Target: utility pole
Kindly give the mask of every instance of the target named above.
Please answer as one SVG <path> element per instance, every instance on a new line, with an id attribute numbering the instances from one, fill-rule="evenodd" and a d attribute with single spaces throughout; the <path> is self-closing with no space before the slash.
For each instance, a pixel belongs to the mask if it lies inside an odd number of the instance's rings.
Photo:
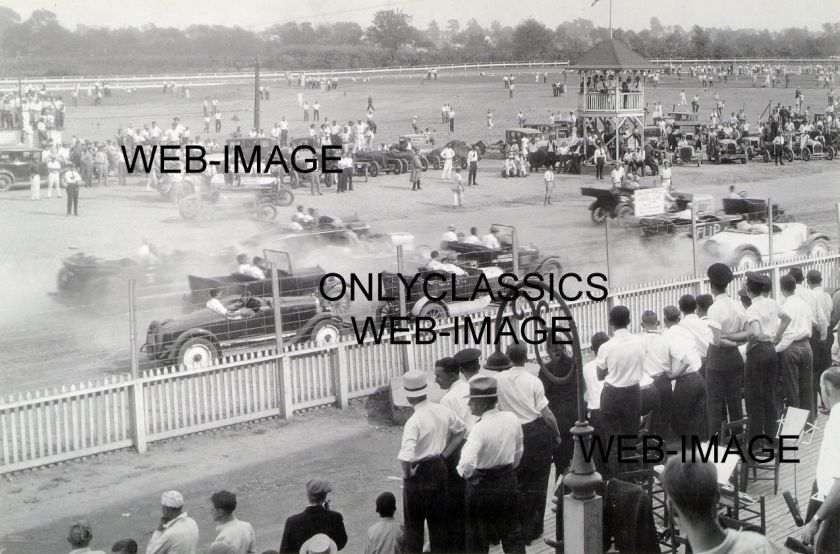
<path id="1" fill-rule="evenodd" d="M 259 132 L 260 128 L 260 98 L 259 94 L 260 80 L 260 64 L 258 56 L 255 61 L 254 93 L 254 115 L 253 126 L 256 132 Z"/>

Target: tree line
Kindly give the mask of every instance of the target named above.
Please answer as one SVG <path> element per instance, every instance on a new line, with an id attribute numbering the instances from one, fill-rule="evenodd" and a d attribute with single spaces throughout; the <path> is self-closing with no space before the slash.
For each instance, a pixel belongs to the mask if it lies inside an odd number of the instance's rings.
<path id="1" fill-rule="evenodd" d="M 240 70 L 251 66 L 258 55 L 264 68 L 275 70 L 349 68 L 522 60 L 572 60 L 609 35 L 609 30 L 581 17 L 552 29 L 532 17 L 512 26 L 493 21 L 487 28 L 472 18 L 463 25 L 455 18 L 442 23 L 433 20 L 423 30 L 412 25 L 411 17 L 399 9 L 377 11 L 366 29 L 354 22 L 319 23 L 289 22 L 254 31 L 235 26 L 194 25 L 181 29 L 150 24 L 139 27 L 104 28 L 79 25 L 73 31 L 62 26 L 54 12 L 38 8 L 26 19 L 7 7 L 0 6 L 0 76 L 120 74 Z M 666 26 L 653 16 L 644 30 L 614 29 L 614 37 L 647 58 L 827 57 L 840 55 L 840 23 L 824 23 L 820 29 L 788 28 L 778 31 L 743 29 Z"/>

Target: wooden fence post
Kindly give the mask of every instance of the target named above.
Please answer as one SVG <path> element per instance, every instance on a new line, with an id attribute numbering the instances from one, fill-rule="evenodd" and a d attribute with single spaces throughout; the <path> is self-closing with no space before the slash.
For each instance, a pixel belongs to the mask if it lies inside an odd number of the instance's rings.
<path id="1" fill-rule="evenodd" d="M 140 454 L 145 453 L 147 449 L 146 426 L 146 409 L 142 378 L 138 377 L 132 377 L 129 393 L 129 408 L 131 420 L 131 424 L 132 440 L 136 451 Z"/>
<path id="2" fill-rule="evenodd" d="M 349 403 L 349 364 L 347 358 L 348 354 L 344 344 L 339 344 L 332 352 L 332 362 L 334 391 L 336 399 L 336 404 L 339 409 L 345 409 Z"/>
<path id="3" fill-rule="evenodd" d="M 290 354 L 287 352 L 278 352 L 278 357 L 276 358 L 275 369 L 277 373 L 276 380 L 278 389 L 277 394 L 279 401 L 279 414 L 282 419 L 289 420 L 293 418 L 293 405 L 292 388 L 291 363 Z"/>

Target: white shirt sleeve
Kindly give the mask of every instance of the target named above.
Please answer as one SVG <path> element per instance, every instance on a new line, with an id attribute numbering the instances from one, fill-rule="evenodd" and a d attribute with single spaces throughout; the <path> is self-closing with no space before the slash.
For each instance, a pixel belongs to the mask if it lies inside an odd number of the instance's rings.
<path id="1" fill-rule="evenodd" d="M 419 428 L 414 418 L 410 418 L 405 425 L 402 439 L 402 443 L 398 458 L 401 461 L 410 462 L 414 456 L 418 438 L 419 436 Z"/>
<path id="2" fill-rule="evenodd" d="M 459 475 L 466 479 L 470 478 L 476 469 L 477 463 L 478 449 L 480 443 L 477 436 L 481 429 L 473 428 L 462 449 L 459 462 L 456 469 Z"/>

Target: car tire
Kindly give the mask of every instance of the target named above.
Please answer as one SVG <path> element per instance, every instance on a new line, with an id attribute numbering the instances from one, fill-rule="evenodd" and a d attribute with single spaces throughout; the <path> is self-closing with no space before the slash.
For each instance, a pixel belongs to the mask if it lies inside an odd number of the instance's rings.
<path id="1" fill-rule="evenodd" d="M 212 341 L 204 337 L 194 337 L 185 341 L 178 350 L 177 360 L 178 366 L 183 366 L 188 370 L 210 366 L 218 357 L 218 349 Z"/>
<path id="2" fill-rule="evenodd" d="M 748 269 L 756 267 L 761 263 L 760 257 L 752 250 L 743 250 L 737 257 L 734 265 L 735 265 L 737 269 Z"/>
<path id="3" fill-rule="evenodd" d="M 614 211 L 615 217 L 620 221 L 634 215 L 633 207 L 628 204 L 621 203 L 617 205 Z"/>
<path id="4" fill-rule="evenodd" d="M 278 209 L 274 204 L 268 203 L 261 203 L 256 206 L 255 212 L 255 216 L 257 220 L 264 221 L 272 221 L 277 218 L 278 213 Z"/>
<path id="5" fill-rule="evenodd" d="M 373 162 L 372 162 L 367 166 L 368 170 L 368 176 L 376 178 L 379 174 L 379 167 L 377 163 Z"/>
<path id="6" fill-rule="evenodd" d="M 562 264 L 557 259 L 549 259 L 543 261 L 538 268 L 537 272 L 543 276 L 554 275 L 555 282 L 559 287 L 560 279 L 563 274 Z"/>
<path id="7" fill-rule="evenodd" d="M 448 317 L 448 311 L 443 303 L 436 302 L 429 302 L 422 307 L 418 315 L 421 317 L 431 317 L 436 320 L 439 320 Z"/>
<path id="8" fill-rule="evenodd" d="M 789 150 L 788 150 L 785 156 L 788 163 L 792 163 L 794 160 L 794 155 L 793 151 Z"/>
<path id="9" fill-rule="evenodd" d="M 815 239 L 811 244 L 808 249 L 808 256 L 823 256 L 829 253 L 830 249 L 827 241 L 823 239 Z"/>
<path id="10" fill-rule="evenodd" d="M 801 151 L 801 157 L 803 161 L 808 161 L 811 159 L 811 155 L 810 151 L 806 148 Z"/>
<path id="11" fill-rule="evenodd" d="M 278 191 L 274 204 L 285 207 L 293 204 L 295 199 L 294 195 L 290 190 L 286 189 L 282 189 Z"/>
<path id="12" fill-rule="evenodd" d="M 426 172 L 429 168 L 429 164 L 428 160 L 424 157 L 423 156 L 419 156 L 420 162 L 420 167 L 421 171 Z"/>
<path id="13" fill-rule="evenodd" d="M 441 168 L 440 158 L 436 156 L 432 157 L 431 162 L 432 168 L 436 170 L 440 170 Z"/>
<path id="14" fill-rule="evenodd" d="M 601 225 L 605 223 L 608 216 L 607 212 L 600 206 L 590 206 L 590 217 L 592 222 L 597 225 Z"/>
<path id="15" fill-rule="evenodd" d="M 7 175 L 0 175 L 0 192 L 5 192 L 9 191 L 12 187 L 14 183 L 13 179 Z"/>
<path id="16" fill-rule="evenodd" d="M 316 347 L 322 347 L 332 345 L 340 342 L 341 334 L 339 326 L 335 321 L 331 320 L 323 320 L 314 326 L 309 335 L 309 340 L 315 343 Z"/>
<path id="17" fill-rule="evenodd" d="M 828 145 L 825 149 L 825 156 L 828 161 L 830 161 L 834 159 L 835 155 L 835 151 L 833 147 L 829 146 Z"/>
<path id="18" fill-rule="evenodd" d="M 398 175 L 402 173 L 402 165 L 399 160 L 393 159 L 387 162 L 391 172 L 395 175 Z"/>

